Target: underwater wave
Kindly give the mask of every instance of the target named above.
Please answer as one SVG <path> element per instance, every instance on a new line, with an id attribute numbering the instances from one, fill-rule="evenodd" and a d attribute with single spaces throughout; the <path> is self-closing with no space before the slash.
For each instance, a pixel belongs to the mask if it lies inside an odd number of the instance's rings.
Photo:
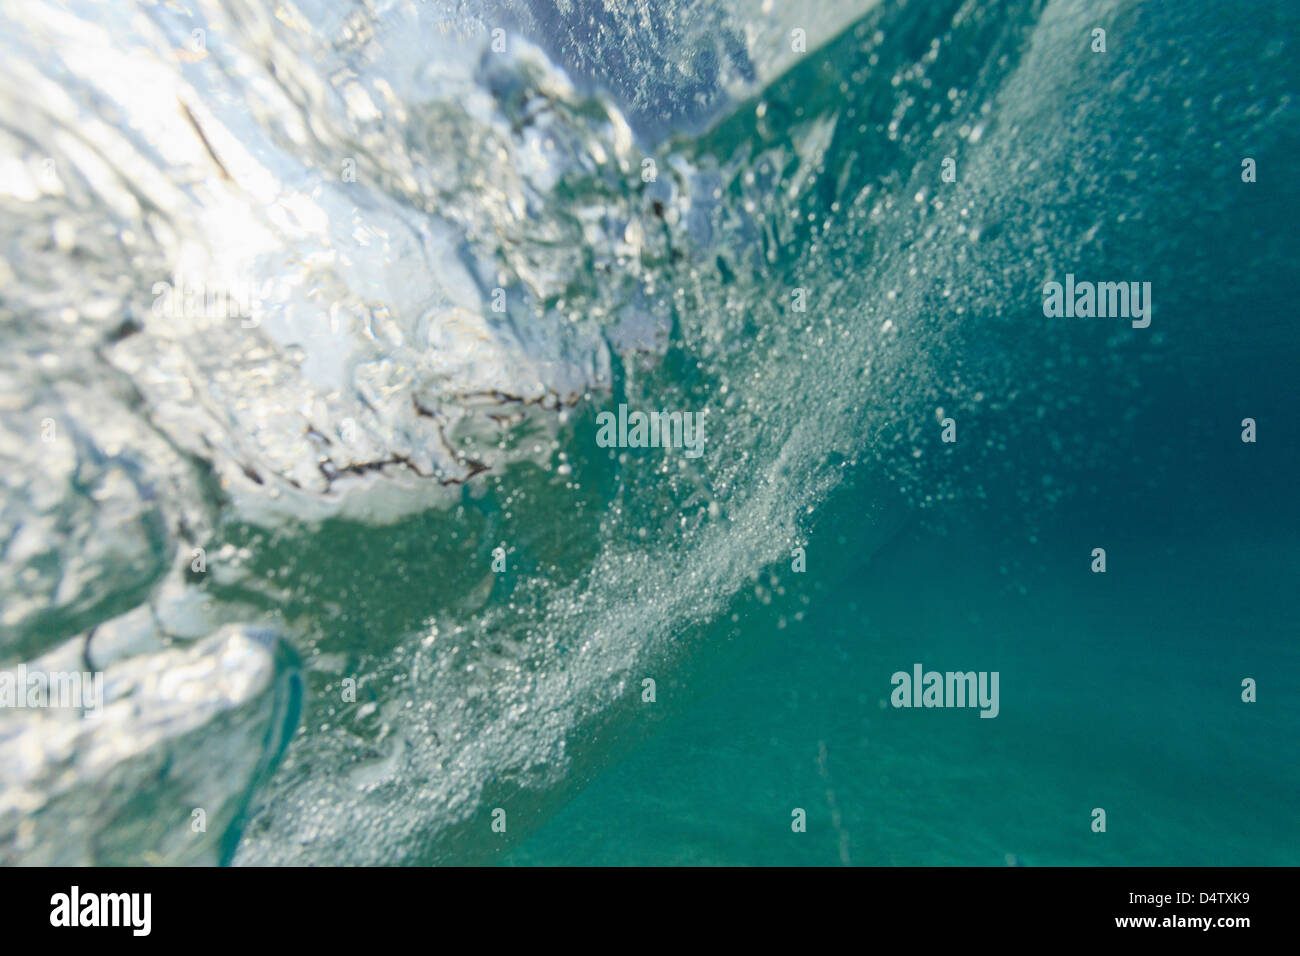
<path id="1" fill-rule="evenodd" d="M 1153 10 L 1137 2 L 724 3 L 486 4 L 205 1 L 192 5 L 5 2 L 0 112 L 2 438 L 0 649 L 5 665 L 104 672 L 103 717 L 51 710 L 0 712 L 0 862 L 444 863 L 493 859 L 507 843 L 482 838 L 492 808 L 510 807 L 512 841 L 542 819 L 631 733 L 642 684 L 693 654 L 692 636 L 740 594 L 780 591 L 782 562 L 808 542 L 812 515 L 846 477 L 871 489 L 869 520 L 883 539 L 905 512 L 955 499 L 1054 502 L 1107 457 L 1105 428 L 1062 442 L 1052 423 L 1140 406 L 1143 376 L 1169 365 L 1164 309 L 1233 289 L 1206 289 L 1165 263 L 1205 254 L 1181 248 L 1185 175 L 1165 168 L 1172 148 L 1202 138 L 1201 115 L 1231 112 L 1262 153 L 1276 148 L 1295 112 L 1285 88 L 1218 90 L 1214 75 L 1234 51 L 1207 39 L 1233 11 Z M 1045 279 L 1111 265 L 1160 289 L 1152 336 L 1116 323 L 1043 334 L 1032 322 Z M 603 447 L 598 415 L 620 408 L 699 414 L 705 451 Z M 950 467 L 929 434 L 950 415 L 991 435 L 982 451 Z M 1061 478 L 1025 480 L 995 421 L 1008 421 Z M 1101 82 L 1088 36 L 1102 18 L 1123 52 Z M 1185 162 L 1233 169 L 1237 155 L 1220 141 Z M 1204 196 L 1197 215 L 1229 215 L 1227 199 Z"/>

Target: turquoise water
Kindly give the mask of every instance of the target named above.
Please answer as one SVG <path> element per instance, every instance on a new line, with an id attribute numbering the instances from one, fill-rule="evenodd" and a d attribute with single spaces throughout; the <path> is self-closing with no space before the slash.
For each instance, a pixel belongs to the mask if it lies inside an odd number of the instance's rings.
<path id="1" fill-rule="evenodd" d="M 1259 71 L 1260 51 L 1275 51 L 1292 67 L 1293 13 L 1280 5 L 1184 4 L 1116 8 L 1121 55 L 1039 72 L 1037 83 L 1069 91 L 1047 111 L 1018 112 L 1014 96 L 995 101 L 990 123 L 1011 111 L 1022 125 L 996 155 L 1010 187 L 997 200 L 956 189 L 994 239 L 981 238 L 923 322 L 943 327 L 875 418 L 886 437 L 918 420 L 910 401 L 927 386 L 939 406 L 962 394 L 960 439 L 944 448 L 933 424 L 914 456 L 926 463 L 902 482 L 909 513 L 883 520 L 874 476 L 896 454 L 863 433 L 857 484 L 831 495 L 810 521 L 807 574 L 773 562 L 765 596 L 740 598 L 707 629 L 717 660 L 672 689 L 681 710 L 504 858 L 506 864 L 967 865 L 1296 865 L 1298 855 L 1296 731 L 1300 725 L 1297 572 L 1295 329 L 1288 302 L 1296 286 L 1293 184 L 1241 185 L 1237 153 L 1268 152 L 1294 137 L 1262 119 L 1270 96 L 1294 86 L 1295 70 Z M 1073 255 L 1078 274 L 1156 276 L 1156 318 L 1147 336 L 1123 327 L 1044 325 L 1032 282 L 1006 284 L 1006 274 L 1039 273 Z M 891 708 L 891 674 L 918 661 L 933 669 L 1001 672 L 1001 713 L 993 720 L 969 710 Z M 807 113 L 894 102 L 869 81 L 844 88 L 859 30 L 767 94 Z M 880 171 L 878 135 L 844 135 L 836 175 L 869 179 Z M 871 275 L 895 249 L 868 241 L 845 249 L 834 275 Z M 914 5 L 904 19 L 921 48 L 942 5 Z M 1242 443 L 1240 421 L 1254 408 L 1273 434 L 1268 442 Z M 777 262 L 798 275 L 810 258 L 783 244 Z M 980 387 L 1005 403 L 994 412 L 969 398 Z M 1106 547 L 1107 573 L 1092 573 L 1092 548 Z M 807 810 L 807 833 L 791 832 L 794 808 Z M 1258 701 L 1242 702 L 1242 679 L 1258 682 Z M 1107 811 L 1106 832 L 1092 831 L 1094 807 Z M 773 129 L 784 121 L 770 102 L 764 112 Z M 798 393 L 797 363 L 782 384 Z"/>
<path id="2" fill-rule="evenodd" d="M 0 83 L 14 185 L 0 194 L 13 265 L 0 260 L 5 343 L 1 663 L 105 670 L 108 718 L 91 728 L 76 715 L 0 712 L 0 862 L 305 864 L 1296 865 L 1300 719 L 1297 296 L 1298 6 L 1285 2 L 847 1 L 802 7 L 701 1 L 573 9 L 540 3 L 351 5 L 311 0 L 270 13 L 248 0 L 205 0 L 189 10 L 73 4 L 69 16 L 5 13 L 14 78 Z M 998 709 L 893 706 L 894 674 L 924 669 L 999 675 Z M 153 306 L 151 290 L 184 272 L 261 289 L 241 322 Z M 610 444 L 601 423 L 621 409 L 700 415 L 703 452 Z M 1046 285 L 1149 282 L 1144 315 L 1047 316 Z M 73 127 L 94 150 L 65 147 Z"/>
<path id="3" fill-rule="evenodd" d="M 676 722 L 637 748 L 504 858 L 511 865 L 1296 865 L 1299 832 L 1291 809 L 1299 780 L 1294 759 L 1296 649 L 1289 624 L 1272 613 L 1295 602 L 1285 582 L 1295 573 L 1295 542 L 1262 532 L 1240 550 L 1217 539 L 1124 539 L 1125 572 L 1093 577 L 1076 552 L 997 537 L 905 532 L 872 557 L 853 562 L 819 610 L 781 628 L 762 650 L 689 688 L 695 702 Z M 943 668 L 987 667 L 1001 671 L 1001 714 L 983 721 L 970 711 L 907 711 L 886 707 L 890 671 L 916 661 Z M 774 624 L 768 608 L 749 608 L 732 628 L 734 640 Z M 1254 706 L 1239 701 L 1237 675 L 1270 674 Z M 1011 576 L 998 567 L 1010 550 L 1040 563 Z M 807 833 L 791 833 L 790 812 L 807 809 Z M 1094 807 L 1107 809 L 1107 832 L 1090 831 Z"/>

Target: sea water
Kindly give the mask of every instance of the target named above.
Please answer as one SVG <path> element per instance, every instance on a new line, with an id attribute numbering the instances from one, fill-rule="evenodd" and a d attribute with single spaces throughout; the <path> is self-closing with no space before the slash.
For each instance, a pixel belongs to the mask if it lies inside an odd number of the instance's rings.
<path id="1" fill-rule="evenodd" d="M 7 862 L 883 864 L 1296 864 L 1297 688 L 1296 330 L 1297 8 L 1284 2 L 681 2 L 583 8 L 532 3 L 227 3 L 169 7 L 34 3 L 4 10 L 3 337 L 4 534 L 0 666 L 104 673 L 103 711 L 91 726 L 74 710 L 0 710 L 0 858 Z M 894 706 L 895 674 L 997 674 L 998 707 Z M 624 409 L 707 422 L 701 452 L 599 438 Z M 1048 291 L 1075 282 L 1139 285 L 1141 310 L 1049 309 Z M 179 275 L 203 291 L 157 308 L 157 287 Z"/>

